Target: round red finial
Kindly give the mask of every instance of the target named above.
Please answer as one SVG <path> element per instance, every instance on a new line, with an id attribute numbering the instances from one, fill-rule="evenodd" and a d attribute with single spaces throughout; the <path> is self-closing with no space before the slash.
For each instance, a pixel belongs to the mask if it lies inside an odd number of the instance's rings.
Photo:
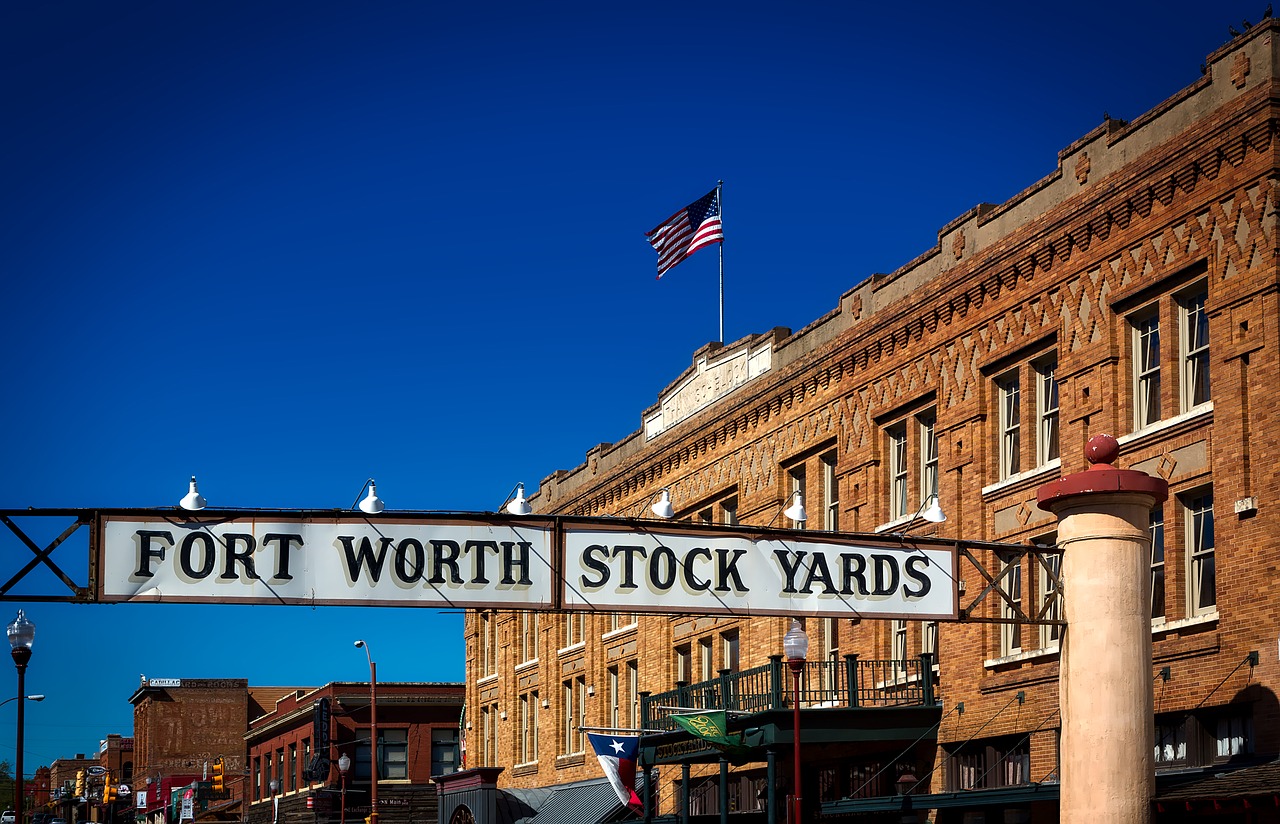
<path id="1" fill-rule="evenodd" d="M 1088 442 L 1085 449 L 1085 456 L 1089 463 L 1094 465 L 1105 464 L 1113 464 L 1119 455 L 1119 443 L 1113 436 L 1106 434 L 1100 434 L 1092 437 Z"/>

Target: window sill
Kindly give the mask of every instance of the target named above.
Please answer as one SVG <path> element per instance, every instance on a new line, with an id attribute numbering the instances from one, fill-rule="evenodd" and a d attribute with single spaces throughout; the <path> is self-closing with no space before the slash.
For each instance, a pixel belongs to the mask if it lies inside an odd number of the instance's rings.
<path id="1" fill-rule="evenodd" d="M 570 767 L 579 766 L 585 763 L 585 754 L 582 752 L 575 753 L 557 756 L 555 763 L 556 770 Z"/>
<path id="2" fill-rule="evenodd" d="M 521 764 L 517 764 L 512 767 L 512 776 L 517 777 L 534 774 L 538 771 L 538 762 L 536 761 L 526 762 Z"/>
<path id="3" fill-rule="evenodd" d="M 479 678 L 476 683 L 477 687 L 485 684 L 490 681 L 496 681 L 499 675 L 495 672 Z"/>
<path id="4" fill-rule="evenodd" d="M 1152 627 L 1153 635 L 1185 629 L 1212 625 L 1217 623 L 1219 619 L 1219 612 L 1214 612 L 1177 620 L 1157 622 L 1153 620 Z"/>
<path id="5" fill-rule="evenodd" d="M 984 497 L 996 493 L 1007 488 L 1012 487 L 1043 476 L 1053 474 L 1061 469 L 1061 458 L 1056 458 L 1032 469 L 1010 476 L 988 486 L 982 488 L 981 493 Z"/>
<path id="6" fill-rule="evenodd" d="M 1121 447 L 1132 442 L 1156 435 L 1202 417 L 1211 417 L 1213 412 L 1213 402 L 1209 401 L 1190 410 L 1170 418 L 1160 420 L 1155 423 L 1116 438 Z"/>
<path id="7" fill-rule="evenodd" d="M 523 670 L 535 667 L 540 663 L 539 658 L 533 658 L 515 665 L 515 671 L 519 672 Z"/>
<path id="8" fill-rule="evenodd" d="M 633 623 L 602 634 L 601 641 L 608 641 L 621 636 L 635 632 L 638 627 L 638 623 Z"/>
<path id="9" fill-rule="evenodd" d="M 1001 667 L 1011 664 L 1037 660 L 1057 656 L 1061 648 L 1056 644 L 1052 646 L 1023 651 L 1004 656 L 986 660 L 983 665 L 989 669 Z"/>
<path id="10" fill-rule="evenodd" d="M 581 651 L 585 648 L 585 642 L 582 641 L 557 650 L 557 655 L 562 656 Z"/>

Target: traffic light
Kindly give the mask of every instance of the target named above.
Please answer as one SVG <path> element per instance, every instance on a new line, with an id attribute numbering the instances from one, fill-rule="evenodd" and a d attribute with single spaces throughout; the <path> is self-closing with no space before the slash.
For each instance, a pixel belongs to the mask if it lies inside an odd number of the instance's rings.
<path id="1" fill-rule="evenodd" d="M 108 780 L 103 786 L 102 795 L 102 802 L 105 804 L 109 804 L 115 801 L 118 795 L 117 787 L 112 785 Z"/>
<path id="2" fill-rule="evenodd" d="M 222 792 L 225 786 L 224 781 L 224 763 L 222 758 L 218 758 L 213 764 L 212 781 L 212 789 L 216 792 Z"/>
<path id="3" fill-rule="evenodd" d="M 79 770 L 76 775 L 75 792 L 77 797 L 84 797 L 86 789 L 85 783 L 86 777 L 84 770 Z"/>

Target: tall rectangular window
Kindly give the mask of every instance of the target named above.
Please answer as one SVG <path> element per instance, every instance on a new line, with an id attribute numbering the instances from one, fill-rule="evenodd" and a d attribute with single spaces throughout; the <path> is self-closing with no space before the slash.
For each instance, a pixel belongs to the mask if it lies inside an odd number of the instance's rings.
<path id="1" fill-rule="evenodd" d="M 521 663 L 527 663 L 537 659 L 538 653 L 539 613 L 526 611 L 521 613 Z"/>
<path id="2" fill-rule="evenodd" d="M 496 673 L 495 615 L 490 611 L 482 611 L 477 614 L 477 619 L 479 623 L 478 637 L 481 677 L 492 675 Z"/>
<path id="3" fill-rule="evenodd" d="M 906 661 L 908 653 L 907 621 L 900 619 L 893 619 L 890 624 L 891 638 L 891 659 L 895 662 L 895 666 Z"/>
<path id="4" fill-rule="evenodd" d="M 1057 359 L 1044 359 L 1034 364 L 1037 388 L 1037 451 L 1038 465 L 1042 465 L 1059 458 L 1059 393 L 1056 378 Z"/>
<path id="5" fill-rule="evenodd" d="M 675 670 L 676 680 L 688 683 L 692 681 L 693 674 L 692 667 L 692 652 L 690 644 L 683 644 L 675 648 Z"/>
<path id="6" fill-rule="evenodd" d="M 739 633 L 737 629 L 725 631 L 721 635 L 723 668 L 736 672 L 740 668 L 739 645 Z"/>
<path id="7" fill-rule="evenodd" d="M 936 416 L 932 412 L 921 415 L 917 418 L 920 440 L 920 458 L 921 472 L 920 497 L 922 504 L 932 495 L 937 495 L 939 486 L 938 461 L 938 444 L 936 430 Z"/>
<path id="8" fill-rule="evenodd" d="M 713 639 L 710 637 L 706 637 L 699 640 L 698 645 L 700 665 L 700 676 L 703 681 L 711 680 L 715 675 L 713 652 Z"/>
<path id="9" fill-rule="evenodd" d="M 564 616 L 563 623 L 564 634 L 563 645 L 566 649 L 585 642 L 585 627 L 587 617 L 585 613 L 571 613 Z"/>
<path id="10" fill-rule="evenodd" d="M 640 729 L 640 706 L 638 661 L 631 660 L 626 662 L 627 682 L 629 708 L 628 721 L 631 729 Z"/>
<path id="11" fill-rule="evenodd" d="M 1000 444 L 999 465 L 1001 478 L 1008 478 L 1021 472 L 1021 442 L 1020 438 L 1021 418 L 1020 381 L 1016 371 L 1000 379 L 997 383 L 1000 401 L 1000 414 L 999 418 L 1000 434 Z"/>
<path id="12" fill-rule="evenodd" d="M 888 442 L 889 493 L 889 520 L 904 518 L 910 514 L 908 491 L 907 435 L 905 422 L 901 422 L 890 427 L 886 431 Z"/>
<path id="13" fill-rule="evenodd" d="M 1061 572 L 1061 554 L 1045 552 L 1041 555 L 1036 567 L 1038 582 L 1038 614 L 1041 619 L 1050 620 L 1062 620 L 1062 601 L 1058 582 Z M 1059 645 L 1062 626 L 1054 624 L 1042 624 L 1038 626 L 1040 648 L 1053 648 Z M 1052 548 L 1056 546 L 1056 535 L 1033 539 L 1034 544 L 1041 547 Z"/>
<path id="14" fill-rule="evenodd" d="M 1216 574 L 1214 538 L 1213 498 L 1212 491 L 1185 498 L 1189 572 L 1188 577 L 1189 615 L 1201 615 L 1216 612 Z"/>
<path id="15" fill-rule="evenodd" d="M 609 715 L 609 727 L 616 729 L 620 727 L 621 700 L 619 671 L 616 666 L 608 668 L 607 673 L 608 694 L 607 698 Z"/>
<path id="16" fill-rule="evenodd" d="M 1135 428 L 1139 430 L 1154 424 L 1161 419 L 1161 364 L 1159 307 L 1135 318 L 1132 322 L 1133 329 L 1135 385 Z"/>
<path id="17" fill-rule="evenodd" d="M 530 763 L 538 760 L 538 737 L 539 699 L 537 690 L 520 695 L 520 711 L 519 726 L 520 735 L 519 746 L 519 763 Z"/>
<path id="18" fill-rule="evenodd" d="M 288 768 L 288 787 L 289 791 L 295 791 L 298 787 L 298 751 L 296 742 L 289 745 Z"/>
<path id="19" fill-rule="evenodd" d="M 725 500 L 722 504 L 722 523 L 726 525 L 736 525 L 738 522 L 738 500 L 736 496 Z"/>
<path id="20" fill-rule="evenodd" d="M 822 618 L 820 626 L 822 652 L 825 663 L 822 672 L 822 687 L 827 696 L 826 701 L 835 701 L 841 676 L 840 657 L 839 618 Z"/>
<path id="21" fill-rule="evenodd" d="M 498 766 L 498 729 L 499 717 L 496 703 L 482 708 L 482 717 L 481 764 L 487 766 Z M 357 750 L 357 762 L 362 757 L 367 758 L 367 748 L 363 750 Z"/>
<path id="22" fill-rule="evenodd" d="M 832 451 L 821 456 L 823 499 L 824 529 L 828 531 L 839 531 L 839 504 L 838 483 L 836 461 L 836 453 Z"/>
<path id="23" fill-rule="evenodd" d="M 584 676 L 579 677 L 562 682 L 563 704 L 562 748 L 565 754 L 576 754 L 584 751 L 585 733 L 581 730 L 585 723 L 586 686 Z"/>
<path id="24" fill-rule="evenodd" d="M 1183 320 L 1183 331 L 1181 346 L 1183 373 L 1182 388 L 1183 412 L 1211 400 L 1209 364 L 1209 334 L 1208 317 L 1205 310 L 1208 292 L 1202 289 L 1186 294 L 1178 301 Z"/>
<path id="25" fill-rule="evenodd" d="M 921 652 L 931 654 L 933 657 L 934 668 L 938 667 L 938 654 L 939 646 L 938 641 L 939 623 L 936 621 L 926 621 L 921 623 Z"/>
<path id="26" fill-rule="evenodd" d="M 1151 616 L 1154 621 L 1162 620 L 1166 615 L 1165 598 L 1165 585 L 1166 579 L 1165 556 L 1164 521 L 1163 506 L 1156 506 L 1151 511 L 1149 517 L 1149 532 L 1151 547 Z"/>
<path id="27" fill-rule="evenodd" d="M 637 621 L 637 613 L 610 613 L 609 620 L 609 630 L 610 632 L 636 625 Z"/>
<path id="28" fill-rule="evenodd" d="M 1000 624 L 1000 643 L 999 656 L 1007 656 L 1021 652 L 1021 624 L 1016 622 L 1022 603 L 1022 564 L 1020 555 L 997 553 L 1001 568 L 999 583 L 1002 589 L 1008 597 L 1008 602 L 1000 598 L 1000 613 L 1005 622 Z"/>

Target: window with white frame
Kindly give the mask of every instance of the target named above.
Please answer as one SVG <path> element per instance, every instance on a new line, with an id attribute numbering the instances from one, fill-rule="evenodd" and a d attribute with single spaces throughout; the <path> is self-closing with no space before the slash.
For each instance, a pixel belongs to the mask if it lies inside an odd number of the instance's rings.
<path id="1" fill-rule="evenodd" d="M 628 660 L 626 664 L 627 686 L 629 707 L 628 722 L 631 729 L 639 729 L 640 725 L 639 669 L 637 660 Z"/>
<path id="2" fill-rule="evenodd" d="M 377 776 L 379 781 L 406 780 L 408 776 L 407 772 L 408 732 L 406 728 L 385 728 L 378 726 L 378 771 Z M 370 780 L 370 753 L 369 742 L 372 734 L 369 728 L 356 729 L 357 738 L 364 742 L 356 747 L 355 779 Z M 496 726 L 494 732 L 496 737 Z"/>
<path id="3" fill-rule="evenodd" d="M 582 729 L 585 724 L 586 687 L 584 675 L 562 681 L 562 754 L 576 754 L 584 751 L 585 743 L 585 734 Z"/>
<path id="4" fill-rule="evenodd" d="M 539 695 L 537 691 L 531 691 L 520 696 L 520 722 L 519 763 L 530 763 L 538 760 L 539 738 L 538 734 L 539 716 Z"/>
<path id="5" fill-rule="evenodd" d="M 587 617 L 586 613 L 569 613 L 563 617 L 562 625 L 564 630 L 563 647 L 568 648 L 584 643 L 586 635 L 586 623 Z"/>
<path id="6" fill-rule="evenodd" d="M 736 525 L 738 522 L 738 499 L 736 496 L 724 500 L 721 504 L 721 522 L 726 525 Z"/>
<path id="7" fill-rule="evenodd" d="M 1140 430 L 1158 422 L 1161 417 L 1161 354 L 1159 310 L 1157 306 L 1142 311 L 1131 318 L 1133 346 L 1133 363 L 1135 384 L 1134 423 L 1135 429 Z"/>
<path id="8" fill-rule="evenodd" d="M 477 635 L 477 642 L 479 646 L 480 670 L 481 677 L 492 675 L 496 673 L 496 615 L 491 611 L 482 611 L 476 614 L 479 625 Z"/>
<path id="9" fill-rule="evenodd" d="M 1015 371 L 1005 375 L 997 381 L 1000 404 L 999 424 L 1000 428 L 1000 449 L 999 460 L 1000 478 L 1006 478 L 1018 474 L 1021 470 L 1021 386 L 1019 374 Z"/>
<path id="10" fill-rule="evenodd" d="M 886 432 L 888 452 L 889 492 L 889 520 L 904 518 L 910 514 L 908 493 L 907 432 L 905 422 L 899 422 L 887 428 Z"/>
<path id="11" fill-rule="evenodd" d="M 734 629 L 721 632 L 722 660 L 723 668 L 732 671 L 737 671 L 740 667 L 739 632 Z"/>
<path id="12" fill-rule="evenodd" d="M 1182 365 L 1182 411 L 1188 411 L 1211 400 L 1209 360 L 1209 327 L 1205 306 L 1207 299 L 1207 288 L 1201 285 L 1182 294 L 1177 300 L 1182 320 L 1182 333 L 1180 341 Z"/>
<path id="13" fill-rule="evenodd" d="M 840 652 L 839 619 L 829 617 L 821 619 L 820 628 L 822 647 L 826 664 L 822 672 L 822 688 L 830 698 L 827 700 L 834 700 L 840 681 Z"/>
<path id="14" fill-rule="evenodd" d="M 1214 538 L 1213 496 L 1211 490 L 1187 495 L 1182 498 L 1185 512 L 1188 571 L 1188 615 L 1195 616 L 1216 612 L 1216 572 Z"/>
<path id="15" fill-rule="evenodd" d="M 676 680 L 687 683 L 691 682 L 693 673 L 692 668 L 692 647 L 688 644 L 683 644 L 675 647 L 675 672 Z"/>
<path id="16" fill-rule="evenodd" d="M 938 667 L 939 660 L 938 656 L 939 646 L 938 640 L 939 624 L 937 621 L 925 621 L 921 623 L 921 652 L 933 655 L 933 665 L 935 669 Z"/>
<path id="17" fill-rule="evenodd" d="M 891 658 L 895 663 L 895 671 L 900 664 L 904 664 L 908 655 L 908 648 L 907 621 L 900 619 L 893 619 L 890 626 L 891 640 Z"/>
<path id="18" fill-rule="evenodd" d="M 618 729 L 621 710 L 620 676 L 618 667 L 614 666 L 607 669 L 607 700 L 609 715 L 609 726 L 614 729 Z"/>
<path id="19" fill-rule="evenodd" d="M 1056 378 L 1057 358 L 1045 358 L 1033 363 L 1037 389 L 1037 465 L 1043 465 L 1059 458 L 1059 392 Z"/>
<path id="20" fill-rule="evenodd" d="M 920 443 L 920 494 L 921 506 L 932 495 L 937 495 L 939 486 L 938 463 L 938 444 L 936 430 L 936 415 L 931 411 L 918 416 L 917 421 Z"/>
<path id="21" fill-rule="evenodd" d="M 482 708 L 481 751 L 481 764 L 485 766 L 498 766 L 498 727 L 499 717 L 496 702 Z"/>
<path id="22" fill-rule="evenodd" d="M 1154 622 L 1164 621 L 1166 613 L 1165 599 L 1166 585 L 1164 522 L 1164 510 L 1161 504 L 1152 509 L 1149 515 L 1149 533 L 1151 548 L 1150 575 L 1151 585 L 1151 617 Z"/>
<path id="23" fill-rule="evenodd" d="M 715 676 L 713 640 L 710 636 L 699 639 L 698 644 L 700 667 L 700 680 L 705 681 L 711 680 Z"/>
<path id="24" fill-rule="evenodd" d="M 1001 618 L 1005 620 L 1000 624 L 999 647 L 998 656 L 1008 656 L 1021 652 L 1021 623 L 1016 621 L 1021 610 L 1022 600 L 1022 555 L 1008 553 L 997 553 L 997 558 L 1002 568 L 997 581 L 1008 598 L 1007 602 L 1003 597 L 999 600 Z"/>
<path id="25" fill-rule="evenodd" d="M 823 528 L 828 531 L 839 531 L 839 501 L 836 456 L 835 450 L 823 454 L 820 458 L 822 473 L 823 509 Z"/>
<path id="26" fill-rule="evenodd" d="M 528 663 L 538 658 L 538 649 L 539 613 L 526 611 L 521 613 L 521 663 Z"/>
<path id="27" fill-rule="evenodd" d="M 1063 616 L 1061 594 L 1059 586 L 1061 571 L 1061 555 L 1055 552 L 1045 552 L 1040 554 L 1036 564 L 1038 616 L 1041 620 L 1061 621 Z M 1055 624 L 1039 624 L 1039 646 L 1043 649 L 1057 648 L 1060 641 L 1062 626 Z M 1053 549 L 1056 545 L 1056 534 L 1033 539 L 1032 543 L 1038 547 Z"/>

